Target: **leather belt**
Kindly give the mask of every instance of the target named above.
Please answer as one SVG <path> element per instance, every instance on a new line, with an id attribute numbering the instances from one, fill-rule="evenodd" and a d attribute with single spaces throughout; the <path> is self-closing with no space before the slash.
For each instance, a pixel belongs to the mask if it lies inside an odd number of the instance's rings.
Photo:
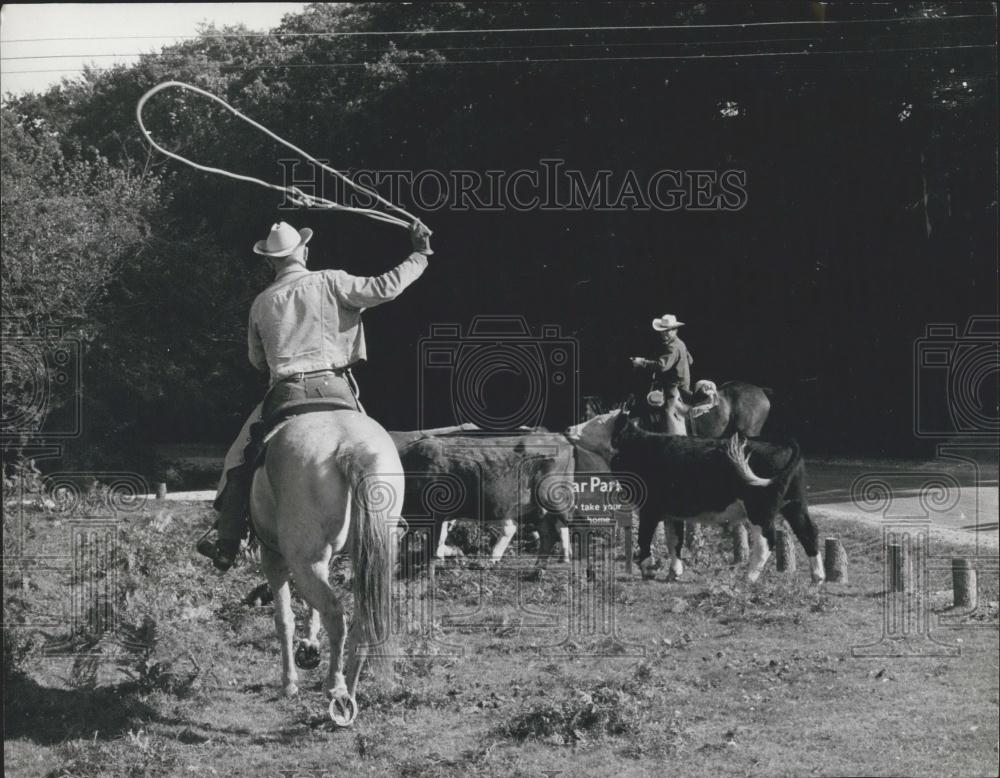
<path id="1" fill-rule="evenodd" d="M 334 368 L 294 373 L 279 380 L 275 384 L 287 382 L 297 382 L 301 381 L 307 377 L 311 377 L 323 375 L 333 375 L 341 377 L 345 377 L 350 374 L 350 367 L 348 367 L 333 369 Z"/>

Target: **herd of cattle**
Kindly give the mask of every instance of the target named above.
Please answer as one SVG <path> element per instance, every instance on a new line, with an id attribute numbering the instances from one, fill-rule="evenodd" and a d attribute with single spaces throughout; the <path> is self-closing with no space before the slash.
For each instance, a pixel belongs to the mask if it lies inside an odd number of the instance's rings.
<path id="1" fill-rule="evenodd" d="M 453 553 L 446 542 L 450 526 L 460 517 L 499 525 L 500 532 L 489 556 L 499 562 L 521 523 L 536 522 L 546 538 L 560 537 L 564 561 L 570 559 L 569 526 L 573 503 L 549 497 L 570 492 L 575 473 L 628 473 L 643 485 L 644 499 L 637 507 L 639 553 L 637 559 L 644 576 L 653 574 L 652 541 L 659 523 L 664 521 L 672 577 L 682 574 L 680 555 L 685 521 L 726 523 L 750 520 L 752 543 L 748 579 L 757 580 L 775 543 L 775 525 L 783 516 L 809 556 L 813 581 L 823 581 L 823 566 L 818 553 L 818 530 L 808 512 L 804 465 L 797 443 L 768 442 L 750 437 L 759 434 L 769 407 L 764 390 L 736 382 L 719 386 L 716 406 L 692 425 L 695 437 L 643 430 L 650 409 L 642 404 L 599 414 L 558 434 L 542 430 L 524 430 L 514 434 L 486 435 L 471 425 L 413 432 L 391 432 L 406 474 L 403 514 L 411 529 L 423 526 L 437 558 Z M 552 551 L 552 544 L 543 543 L 542 552 Z"/>

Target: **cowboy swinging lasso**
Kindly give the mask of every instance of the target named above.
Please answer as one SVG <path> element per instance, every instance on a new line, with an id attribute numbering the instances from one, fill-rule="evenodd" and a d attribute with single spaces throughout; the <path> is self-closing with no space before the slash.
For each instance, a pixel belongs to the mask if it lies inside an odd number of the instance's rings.
<path id="1" fill-rule="evenodd" d="M 364 413 L 350 368 L 367 357 L 361 312 L 397 297 L 426 270 L 430 232 L 417 218 L 292 145 L 214 95 L 191 85 L 171 81 L 158 85 L 142 96 L 137 105 L 137 123 L 150 144 L 166 155 L 192 167 L 285 192 L 294 204 L 353 212 L 410 229 L 412 251 L 398 266 L 377 277 L 357 277 L 340 270 L 309 271 L 307 265 L 311 229 L 298 230 L 284 221 L 274 224 L 266 238 L 253 244 L 254 253 L 265 258 L 275 274 L 274 280 L 251 304 L 248 329 L 248 357 L 256 369 L 269 374 L 269 388 L 229 450 L 216 499 L 218 542 L 203 537 L 197 548 L 223 572 L 234 564 L 250 520 L 262 546 L 262 566 L 275 597 L 275 621 L 282 649 L 283 688 L 287 695 L 297 691 L 293 649 L 294 622 L 288 578 L 293 575 L 303 597 L 320 615 L 330 639 L 331 659 L 326 688 L 331 697 L 330 716 L 337 725 L 348 726 L 357 714 L 355 691 L 366 653 L 379 646 L 384 651 L 390 637 L 388 608 L 396 527 L 403 503 L 403 472 L 395 446 L 384 429 Z M 152 95 L 169 87 L 183 88 L 213 100 L 258 129 L 410 221 L 372 209 L 349 207 L 299 190 L 195 163 L 156 144 L 142 121 L 142 108 Z M 350 553 L 354 566 L 355 615 L 348 636 L 344 610 L 326 579 L 330 557 L 340 552 Z M 268 436 L 267 456 L 261 464 L 261 443 Z"/>

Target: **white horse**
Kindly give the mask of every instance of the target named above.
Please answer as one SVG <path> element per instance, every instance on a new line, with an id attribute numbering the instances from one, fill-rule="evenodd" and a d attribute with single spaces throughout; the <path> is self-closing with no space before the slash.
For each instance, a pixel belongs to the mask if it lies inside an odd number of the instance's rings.
<path id="1" fill-rule="evenodd" d="M 281 646 L 283 694 L 292 696 L 298 691 L 294 652 L 294 616 L 291 608 L 290 577 L 311 609 L 309 642 L 315 651 L 320 619 L 330 640 L 330 662 L 325 687 L 330 699 L 330 718 L 339 726 L 349 726 L 357 715 L 356 688 L 366 656 L 376 675 L 389 670 L 391 650 L 391 589 L 395 564 L 396 526 L 401 513 L 404 491 L 403 470 L 393 441 L 382 427 L 368 416 L 351 410 L 312 412 L 291 418 L 269 440 L 265 464 L 254 475 L 251 497 L 251 520 L 261 544 L 262 567 L 274 597 L 275 626 Z M 329 584 L 328 571 L 332 554 L 347 553 L 353 562 L 354 616 L 348 632 L 344 607 Z"/>

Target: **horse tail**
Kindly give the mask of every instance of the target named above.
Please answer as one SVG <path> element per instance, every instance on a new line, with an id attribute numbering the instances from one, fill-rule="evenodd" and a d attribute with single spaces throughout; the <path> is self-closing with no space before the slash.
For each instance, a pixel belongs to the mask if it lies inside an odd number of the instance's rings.
<path id="1" fill-rule="evenodd" d="M 348 468 L 347 474 L 351 485 L 351 502 L 354 615 L 354 623 L 358 625 L 360 644 L 367 646 L 369 667 L 375 675 L 382 677 L 390 673 L 392 662 L 391 595 L 395 564 L 395 525 L 398 517 L 392 515 L 392 506 L 401 506 L 402 494 L 397 494 L 396 486 L 380 473 L 373 461 L 370 467 L 354 465 Z"/>

